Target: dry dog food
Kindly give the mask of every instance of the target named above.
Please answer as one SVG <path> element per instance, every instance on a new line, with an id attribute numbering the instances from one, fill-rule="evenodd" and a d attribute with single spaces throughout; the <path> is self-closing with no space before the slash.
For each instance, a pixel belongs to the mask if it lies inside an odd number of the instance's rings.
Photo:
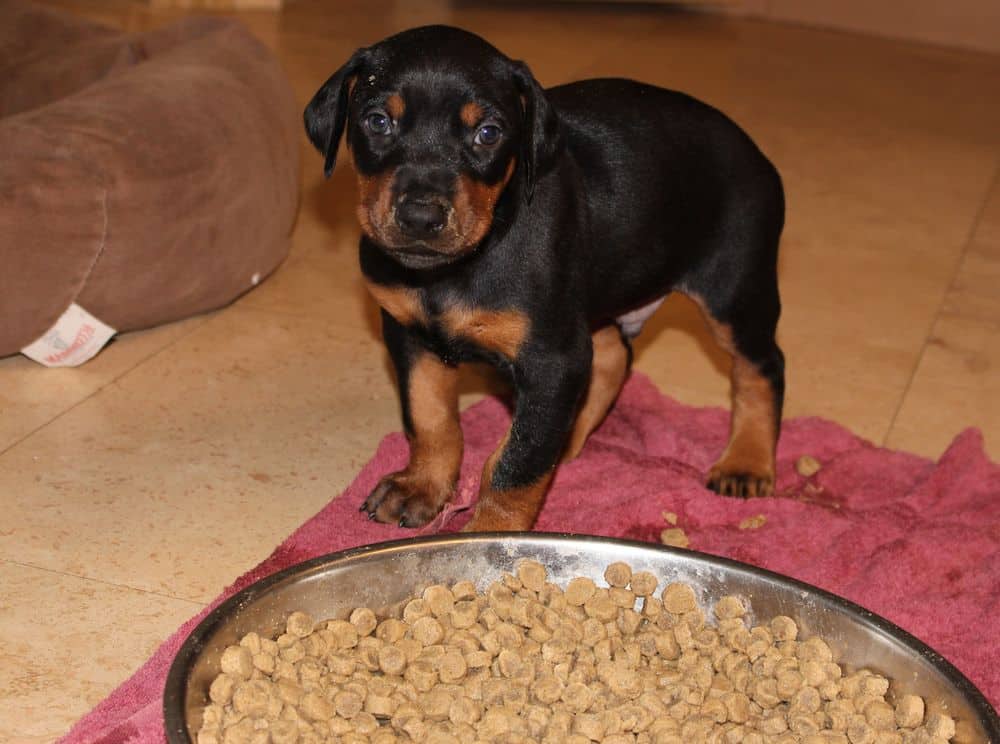
<path id="1" fill-rule="evenodd" d="M 604 587 L 582 576 L 561 587 L 549 582 L 542 564 L 527 559 L 480 594 L 471 582 L 429 586 L 410 600 L 382 613 L 359 607 L 348 618 L 319 622 L 299 611 L 288 616 L 284 633 L 272 640 L 251 632 L 221 654 L 221 672 L 211 685 L 197 744 L 401 744 L 408 741 L 423 744 L 590 744 L 793 744 L 944 744 L 955 734 L 954 720 L 940 713 L 925 714 L 923 699 L 909 694 L 887 702 L 888 679 L 866 670 L 845 674 L 821 637 L 801 638 L 794 620 L 783 615 L 749 628 L 744 600 L 733 595 L 718 599 L 707 619 L 691 586 L 671 582 L 660 589 L 657 577 L 617 562 L 607 567 Z"/>

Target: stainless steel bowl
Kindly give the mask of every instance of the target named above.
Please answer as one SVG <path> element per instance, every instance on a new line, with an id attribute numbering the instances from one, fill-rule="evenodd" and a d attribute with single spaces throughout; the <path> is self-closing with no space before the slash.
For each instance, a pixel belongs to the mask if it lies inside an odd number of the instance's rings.
<path id="1" fill-rule="evenodd" d="M 605 567 L 613 561 L 626 561 L 636 570 L 650 570 L 664 583 L 680 580 L 693 585 L 707 611 L 715 599 L 730 593 L 749 599 L 755 621 L 766 621 L 777 614 L 792 616 L 800 625 L 803 638 L 817 633 L 831 645 L 838 660 L 848 668 L 867 667 L 893 680 L 891 694 L 916 693 L 926 700 L 928 712 L 943 711 L 957 720 L 956 743 L 1000 742 L 1000 719 L 978 689 L 951 664 L 919 640 L 884 619 L 852 603 L 804 583 L 737 562 L 694 552 L 616 539 L 536 533 L 468 534 L 397 541 L 356 548 L 307 561 L 257 582 L 224 602 L 200 623 L 182 646 L 170 669 L 165 690 L 164 708 L 167 738 L 171 744 L 189 744 L 199 728 L 210 682 L 219 673 L 221 652 L 250 630 L 272 637 L 281 631 L 288 614 L 297 609 L 321 618 L 342 617 L 358 606 L 381 607 L 406 599 L 417 584 L 474 580 L 481 589 L 526 557 L 545 563 L 553 580 L 563 583 L 579 575 L 602 581 Z"/>

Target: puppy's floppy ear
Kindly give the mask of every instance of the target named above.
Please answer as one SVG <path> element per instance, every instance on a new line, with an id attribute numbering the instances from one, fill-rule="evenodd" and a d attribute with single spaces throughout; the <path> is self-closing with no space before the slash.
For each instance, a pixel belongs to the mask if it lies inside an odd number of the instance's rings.
<path id="1" fill-rule="evenodd" d="M 363 48 L 356 51 L 348 61 L 327 80 L 314 96 L 306 108 L 304 114 L 305 127 L 310 141 L 325 157 L 324 170 L 326 177 L 330 177 L 335 165 L 339 143 L 344 130 L 348 112 L 348 100 L 353 81 L 368 57 L 368 50 Z"/>
<path id="2" fill-rule="evenodd" d="M 537 178 L 546 171 L 551 164 L 560 146 L 559 122 L 555 111 L 549 103 L 545 93 L 524 62 L 514 61 L 512 65 L 512 77 L 520 94 L 523 106 L 525 129 L 521 157 L 526 174 L 526 185 L 525 198 L 530 203 Z"/>

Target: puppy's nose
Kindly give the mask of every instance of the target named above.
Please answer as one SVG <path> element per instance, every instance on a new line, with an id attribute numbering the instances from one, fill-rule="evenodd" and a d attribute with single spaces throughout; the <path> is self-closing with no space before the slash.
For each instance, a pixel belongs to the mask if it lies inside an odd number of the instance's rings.
<path id="1" fill-rule="evenodd" d="M 445 208 L 439 202 L 421 199 L 404 198 L 396 208 L 396 221 L 402 231 L 407 235 L 414 238 L 427 238 L 432 237 L 441 231 L 447 222 L 447 216 Z"/>

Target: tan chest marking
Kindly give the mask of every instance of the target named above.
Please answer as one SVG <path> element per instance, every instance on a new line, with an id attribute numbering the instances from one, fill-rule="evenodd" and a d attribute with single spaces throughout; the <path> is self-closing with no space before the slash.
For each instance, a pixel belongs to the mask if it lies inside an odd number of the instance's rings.
<path id="1" fill-rule="evenodd" d="M 498 353 L 511 360 L 515 359 L 530 329 L 530 321 L 524 313 L 511 310 L 487 310 L 464 307 L 453 307 L 441 314 L 441 325 L 448 334 L 470 341 L 481 347 Z"/>
<path id="2" fill-rule="evenodd" d="M 403 287 L 393 287 L 366 281 L 367 289 L 379 306 L 387 312 L 396 320 L 403 325 L 426 324 L 426 316 L 419 295 L 416 290 Z"/>

